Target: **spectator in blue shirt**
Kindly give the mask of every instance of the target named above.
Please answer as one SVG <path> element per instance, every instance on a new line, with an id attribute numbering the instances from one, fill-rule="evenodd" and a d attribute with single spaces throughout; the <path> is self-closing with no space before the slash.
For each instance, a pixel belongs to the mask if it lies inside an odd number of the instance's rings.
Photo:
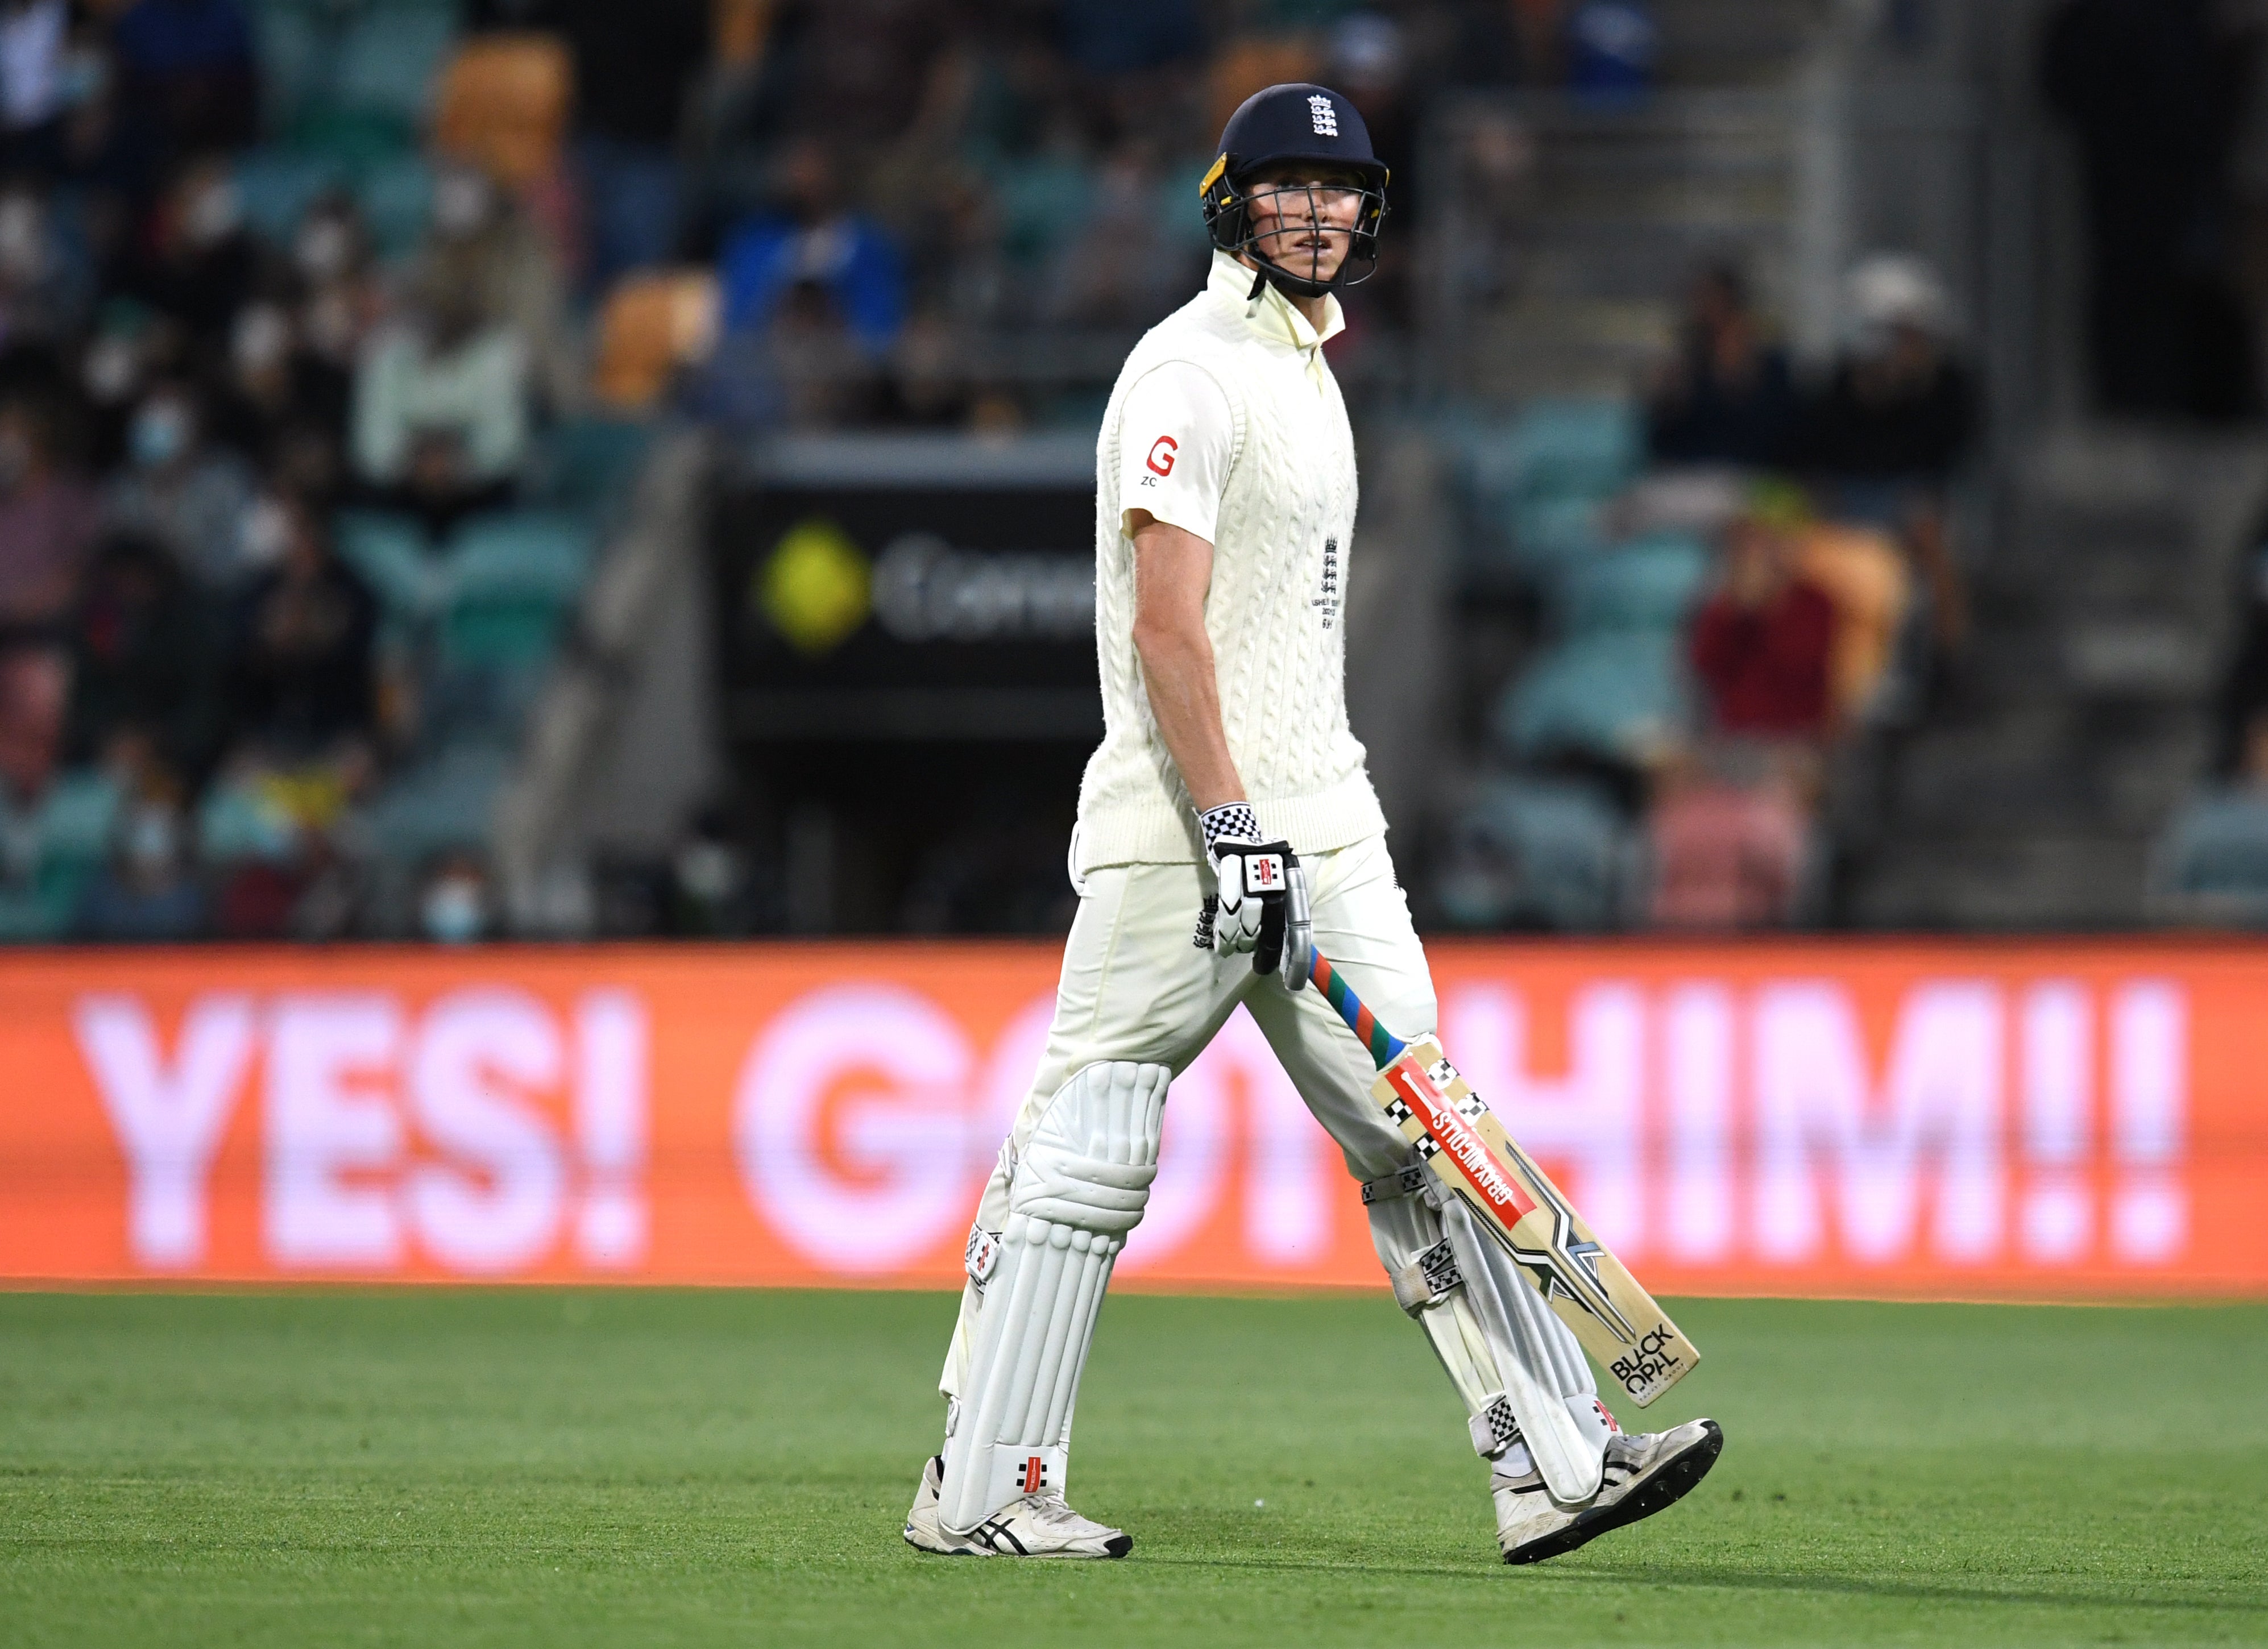
<path id="1" fill-rule="evenodd" d="M 876 224 L 843 206 L 831 156 L 821 144 L 809 140 L 794 144 L 781 163 L 783 208 L 746 220 L 727 235 L 719 261 L 725 328 L 730 332 L 762 332 L 770 326 L 788 292 L 802 283 L 819 287 L 831 299 L 852 337 L 869 352 L 880 353 L 894 342 L 904 321 L 904 275 L 899 251 Z"/>

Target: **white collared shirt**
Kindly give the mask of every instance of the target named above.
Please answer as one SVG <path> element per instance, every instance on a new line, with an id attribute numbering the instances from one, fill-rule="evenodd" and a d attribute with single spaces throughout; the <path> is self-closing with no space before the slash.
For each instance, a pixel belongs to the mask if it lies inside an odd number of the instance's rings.
<path id="1" fill-rule="evenodd" d="M 1077 866 L 1199 860 L 1203 850 L 1189 795 L 1158 731 L 1132 638 L 1134 554 L 1126 516 L 1137 509 L 1206 540 L 1214 548 L 1204 608 L 1228 747 L 1263 830 L 1303 851 L 1327 852 L 1379 834 L 1385 826 L 1344 712 L 1343 609 L 1358 497 L 1352 432 L 1322 346 L 1344 327 L 1336 299 L 1327 299 L 1321 328 L 1248 267 L 1217 251 L 1205 290 L 1142 339 L 1120 374 L 1098 441 L 1097 637 L 1107 731 L 1082 783 Z"/>
<path id="2" fill-rule="evenodd" d="M 1234 415 L 1226 394 L 1211 372 L 1188 360 L 1167 360 L 1150 369 L 1128 388 L 1122 406 L 1119 504 L 1122 514 L 1138 510 L 1211 542 L 1215 539 L 1218 511 L 1235 444 Z M 1285 340 L 1305 355 L 1309 373 L 1322 392 L 1322 347 L 1345 328 L 1336 296 L 1325 295 L 1325 322 L 1319 333 L 1299 307 L 1270 283 L 1251 297 L 1257 271 L 1216 250 L 1207 283 L 1208 293 L 1231 295 L 1243 304 L 1248 321 L 1262 335 Z"/>

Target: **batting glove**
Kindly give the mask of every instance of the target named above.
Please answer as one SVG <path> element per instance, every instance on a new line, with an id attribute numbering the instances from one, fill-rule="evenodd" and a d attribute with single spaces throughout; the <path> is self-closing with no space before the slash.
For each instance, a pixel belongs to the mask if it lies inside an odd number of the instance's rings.
<path id="1" fill-rule="evenodd" d="M 1286 841 L 1260 841 L 1256 820 L 1248 804 L 1230 803 L 1200 816 L 1216 875 L 1217 893 L 1211 903 L 1212 948 L 1221 954 L 1253 954 L 1256 973 L 1274 974 L 1281 962 L 1285 935 L 1290 867 L 1298 863 Z M 1201 914 L 1198 931 L 1203 935 L 1206 925 Z"/>

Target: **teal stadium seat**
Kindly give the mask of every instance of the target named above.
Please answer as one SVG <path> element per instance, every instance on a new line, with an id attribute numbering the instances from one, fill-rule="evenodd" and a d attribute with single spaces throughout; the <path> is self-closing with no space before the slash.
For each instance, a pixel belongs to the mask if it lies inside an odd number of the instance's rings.
<path id="1" fill-rule="evenodd" d="M 1567 568 L 1607 550 L 1603 501 L 1580 495 L 1565 497 L 1546 496 L 1521 500 L 1512 505 L 1504 541 L 1510 551 L 1510 566 L 1531 584 L 1547 582 Z"/>
<path id="2" fill-rule="evenodd" d="M 276 863 L 291 859 L 298 846 L 298 828 L 291 818 L 262 800 L 250 787 L 225 777 L 210 785 L 196 813 L 196 837 L 199 859 L 211 866 L 257 861 Z"/>
<path id="3" fill-rule="evenodd" d="M 585 416 L 565 421 L 540 438 L 528 465 L 524 497 L 549 509 L 576 513 L 603 526 L 622 519 L 652 442 L 652 426 L 646 422 Z"/>
<path id="4" fill-rule="evenodd" d="M 344 107 L 387 115 L 413 133 L 423 128 L 431 110 L 438 72 L 459 30 L 459 18 L 454 0 L 383 0 L 364 5 L 342 34 L 336 66 L 335 91 Z"/>
<path id="5" fill-rule="evenodd" d="M 1094 199 L 1094 179 L 1088 167 L 1073 159 L 1041 158 L 1001 160 L 990 170 L 990 180 L 1000 217 L 1002 249 L 1010 259 L 1034 271 L 1043 266 L 1056 251 L 1074 237 L 1084 223 Z"/>
<path id="6" fill-rule="evenodd" d="M 445 747 L 433 758 L 397 776 L 362 812 L 359 831 L 370 850 L 395 864 L 416 865 L 441 852 L 459 849 L 484 849 L 490 840 L 495 802 L 512 769 L 510 750 L 492 741 L 472 739 Z"/>
<path id="7" fill-rule="evenodd" d="M 443 655 L 450 663 L 524 667 L 546 659 L 587 578 L 593 554 L 594 534 L 583 520 L 566 514 L 528 511 L 477 518 L 459 529 L 447 549 L 449 594 L 443 630 Z"/>
<path id="8" fill-rule="evenodd" d="M 259 0 L 254 23 L 262 70 L 269 135 L 330 155 L 358 169 L 380 157 L 413 150 L 428 113 L 438 70 L 457 33 L 460 20 L 454 0 Z"/>
<path id="9" fill-rule="evenodd" d="M 1439 890 L 1447 915 L 1462 927 L 1542 929 L 1557 931 L 1597 931 L 1621 926 L 1632 853 L 1629 829 L 1613 806 L 1593 787 L 1571 781 L 1522 777 L 1486 781 L 1458 825 L 1458 867 L 1445 877 Z"/>
<path id="10" fill-rule="evenodd" d="M 1498 461 L 1507 467 L 1513 494 L 1519 497 L 1583 497 L 1602 500 L 1617 494 L 1637 476 L 1644 459 L 1643 437 L 1636 408 L 1623 401 L 1545 400 L 1529 403 L 1513 422 Z"/>
<path id="11" fill-rule="evenodd" d="M 1624 763 L 1644 761 L 1681 733 L 1690 721 L 1690 697 L 1678 634 L 1652 630 L 1610 630 L 1568 638 L 1549 651 L 1506 689 L 1494 714 L 1491 731 L 1503 751 L 1517 760 L 1533 760 L 1572 755 Z"/>
<path id="12" fill-rule="evenodd" d="M 1555 593 L 1557 616 L 1564 634 L 1578 637 L 1620 631 L 1670 632 L 1681 629 L 1710 581 L 1714 561 L 1706 544 L 1688 534 L 1668 533 L 1647 535 L 1562 566 Z"/>
<path id="13" fill-rule="evenodd" d="M 1636 410 L 1624 402 L 1545 399 L 1529 404 L 1507 423 L 1479 424 L 1452 418 L 1443 433 L 1458 457 L 1462 480 L 1476 532 L 1469 560 L 1484 578 L 1508 576 L 1529 581 L 1605 546 L 1601 507 L 1636 479 L 1643 462 L 1643 437 Z"/>
<path id="14" fill-rule="evenodd" d="M 28 877 L 0 885 L 0 941 L 55 940 L 68 934 L 82 896 L 108 852 L 122 801 L 119 785 L 97 769 L 79 769 L 58 775 L 26 817 L 16 821 L 36 844 L 36 862 Z"/>
<path id="15" fill-rule="evenodd" d="M 333 538 L 337 555 L 364 580 L 379 601 L 390 623 L 405 626 L 421 625 L 439 613 L 446 604 L 450 583 L 446 566 L 432 547 L 422 526 L 412 518 L 372 511 L 342 511 L 334 521 Z"/>
<path id="16" fill-rule="evenodd" d="M 354 196 L 379 257 L 396 260 L 414 251 L 423 238 L 431 220 L 433 184 L 431 167 L 421 155 L 413 151 L 376 156 L 358 169 L 352 183 Z"/>
<path id="17" fill-rule="evenodd" d="M 2268 799 L 2242 791 L 2205 794 L 2192 801 L 2169 826 L 2159 846 L 2154 877 L 2159 893 L 2220 918 L 2268 927 Z"/>
<path id="18" fill-rule="evenodd" d="M 347 170 L 334 158 L 274 144 L 248 151 L 234 160 L 232 170 L 247 221 L 264 239 L 277 246 L 288 246 L 306 210 L 326 192 L 349 184 Z"/>

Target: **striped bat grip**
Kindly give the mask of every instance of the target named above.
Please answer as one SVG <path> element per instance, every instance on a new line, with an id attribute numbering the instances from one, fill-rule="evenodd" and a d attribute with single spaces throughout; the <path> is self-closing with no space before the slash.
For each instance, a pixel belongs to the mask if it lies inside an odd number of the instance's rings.
<path id="1" fill-rule="evenodd" d="M 1377 1068 L 1382 1071 L 1402 1054 L 1407 1044 L 1391 1034 L 1376 1018 L 1320 950 L 1312 950 L 1309 977 L 1372 1056 Z"/>

